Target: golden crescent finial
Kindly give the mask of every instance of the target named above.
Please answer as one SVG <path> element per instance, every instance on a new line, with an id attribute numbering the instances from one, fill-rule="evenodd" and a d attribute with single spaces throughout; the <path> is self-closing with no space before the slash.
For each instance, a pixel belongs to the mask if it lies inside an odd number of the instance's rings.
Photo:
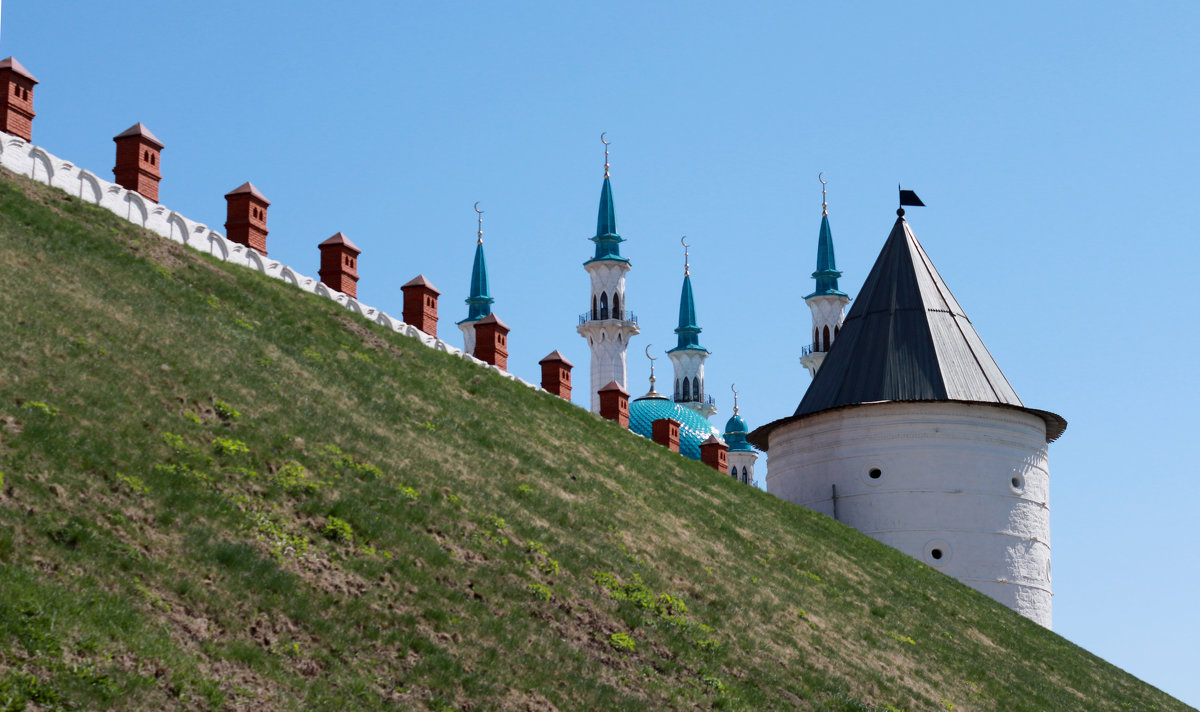
<path id="1" fill-rule="evenodd" d="M 479 201 L 474 202 L 474 210 L 477 214 L 478 229 L 477 234 L 477 244 L 482 244 L 482 215 L 485 211 L 478 209 Z"/>
<path id="2" fill-rule="evenodd" d="M 689 246 L 686 242 L 686 235 L 681 236 L 681 243 L 685 248 L 685 276 L 690 276 L 689 251 Z"/>
<path id="3" fill-rule="evenodd" d="M 735 387 L 735 383 L 731 383 L 731 390 L 734 396 L 734 416 L 738 415 L 738 392 Z"/>
<path id="4" fill-rule="evenodd" d="M 653 344 L 648 344 L 645 348 L 645 356 L 652 361 L 656 360 L 656 357 L 651 356 L 650 353 L 650 348 Z"/>
<path id="5" fill-rule="evenodd" d="M 610 177 L 609 146 L 612 144 L 605 139 L 606 132 L 602 132 L 600 138 L 605 147 L 605 153 L 604 176 L 607 180 Z"/>
<path id="6" fill-rule="evenodd" d="M 823 178 L 823 171 L 820 171 L 818 177 L 819 181 L 822 185 L 822 215 L 827 217 L 828 213 L 827 211 L 826 188 L 827 182 Z"/>

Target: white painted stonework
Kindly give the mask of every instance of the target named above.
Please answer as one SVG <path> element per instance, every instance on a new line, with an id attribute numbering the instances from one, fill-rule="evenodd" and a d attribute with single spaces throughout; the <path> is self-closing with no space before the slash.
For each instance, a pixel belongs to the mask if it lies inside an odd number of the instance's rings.
<path id="1" fill-rule="evenodd" d="M 679 402 L 684 406 L 695 411 L 707 419 L 717 412 L 717 408 L 707 403 L 705 385 L 704 369 L 706 360 L 710 354 L 706 351 L 690 349 L 676 351 L 667 352 L 674 366 L 674 392 L 673 396 L 677 401 L 682 395 L 681 379 L 687 378 L 690 384 L 694 384 L 697 378 L 699 382 L 701 394 L 698 398 L 693 389 L 690 394 L 697 401 Z"/>
<path id="2" fill-rule="evenodd" d="M 464 344 L 463 349 L 464 353 L 474 355 L 476 340 L 475 330 L 476 322 L 469 321 L 458 324 L 459 329 L 462 331 Z"/>
<path id="3" fill-rule="evenodd" d="M 815 376 L 828 350 L 824 343 L 823 335 L 826 327 L 830 334 L 829 345 L 831 346 L 844 320 L 845 308 L 850 301 L 848 296 L 830 295 L 816 295 L 806 299 L 806 304 L 810 307 L 812 318 L 812 350 L 801 358 L 801 363 L 809 372 L 809 376 Z"/>
<path id="4" fill-rule="evenodd" d="M 1050 629 L 1052 623 L 1048 472 L 1045 422 L 1037 416 L 1014 408 L 953 402 L 883 403 L 847 407 L 819 413 L 780 426 L 770 434 L 767 489 L 772 494 L 831 516 L 938 569 Z"/>
<path id="5" fill-rule="evenodd" d="M 577 327 L 578 333 L 587 339 L 591 353 L 590 368 L 590 410 L 598 414 L 600 408 L 598 390 L 614 380 L 628 392 L 627 363 L 627 350 L 629 339 L 640 332 L 636 322 L 628 320 L 629 312 L 625 296 L 625 277 L 631 267 L 629 263 L 616 260 L 589 261 L 584 265 L 590 276 L 591 286 L 588 303 L 589 313 L 592 303 L 596 305 L 595 319 L 588 320 Z M 600 319 L 600 305 L 602 295 L 607 299 L 609 319 Z M 614 296 L 618 299 L 618 304 L 622 313 L 614 314 L 613 307 Z M 623 319 L 611 318 L 622 315 Z"/>
<path id="6" fill-rule="evenodd" d="M 736 477 L 739 482 L 744 482 L 752 485 L 756 484 L 754 472 L 754 465 L 758 457 L 758 453 L 751 451 L 738 451 L 730 450 L 727 454 L 727 463 L 731 471 L 730 474 L 736 469 Z M 743 469 L 745 472 L 743 480 Z"/>

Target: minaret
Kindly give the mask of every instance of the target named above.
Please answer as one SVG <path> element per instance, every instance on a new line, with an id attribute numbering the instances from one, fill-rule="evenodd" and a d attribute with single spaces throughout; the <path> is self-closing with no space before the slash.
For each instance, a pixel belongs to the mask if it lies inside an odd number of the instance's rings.
<path id="1" fill-rule="evenodd" d="M 739 415 L 738 398 L 738 393 L 731 384 L 734 397 L 734 408 L 733 415 L 727 422 L 723 436 L 728 447 L 727 460 L 728 473 L 736 480 L 745 484 L 755 485 L 754 467 L 758 454 L 746 439 L 748 432 L 748 427 L 743 418 Z"/>
<path id="2" fill-rule="evenodd" d="M 704 364 L 711 352 L 699 344 L 698 335 L 702 330 L 697 324 L 693 293 L 691 285 L 688 246 L 682 237 L 681 242 L 685 248 L 685 269 L 680 301 L 678 325 L 674 332 L 678 335 L 677 346 L 666 352 L 674 364 L 674 401 L 695 411 L 706 418 L 716 413 L 717 409 L 712 398 L 705 395 L 704 382 Z"/>
<path id="3" fill-rule="evenodd" d="M 474 207 L 478 221 L 477 240 L 469 296 L 465 301 L 469 308 L 468 316 L 457 323 L 464 335 L 464 352 L 474 355 L 475 350 L 475 329 L 476 323 L 491 313 L 491 305 L 495 300 L 490 296 L 488 278 L 482 239 L 482 215 L 484 211 L 479 210 L 477 201 Z"/>
<path id="4" fill-rule="evenodd" d="M 593 258 L 584 263 L 591 281 L 590 310 L 579 316 L 578 333 L 587 339 L 591 351 L 590 380 L 590 407 L 593 412 L 600 412 L 599 390 L 612 382 L 627 390 L 627 363 L 626 350 L 630 338 L 639 333 L 636 316 L 626 308 L 625 277 L 631 266 L 629 259 L 620 255 L 619 244 L 624 241 L 617 232 L 610 180 L 609 144 L 601 133 L 601 139 L 605 146 L 604 177 L 599 207 L 596 235 L 590 239 L 596 244 Z"/>
<path id="5" fill-rule="evenodd" d="M 812 313 L 812 341 L 810 346 L 804 348 L 801 363 L 809 372 L 810 376 L 815 376 L 832 344 L 840 331 L 845 313 L 845 308 L 851 298 L 838 289 L 838 279 L 842 273 L 836 269 L 833 242 L 828 217 L 825 182 L 819 174 L 819 179 L 822 184 L 822 218 L 818 242 L 817 269 L 812 275 L 816 282 L 816 291 L 804 298 Z"/>

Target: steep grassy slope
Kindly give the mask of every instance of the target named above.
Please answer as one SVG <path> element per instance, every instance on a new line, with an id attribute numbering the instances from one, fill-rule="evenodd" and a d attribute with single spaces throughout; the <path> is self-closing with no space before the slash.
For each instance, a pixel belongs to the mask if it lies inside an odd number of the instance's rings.
<path id="1" fill-rule="evenodd" d="M 1180 710 L 1185 706 L 959 584 L 827 518 L 778 501 L 566 404 L 353 317 L 327 301 L 153 237 L 75 199 L 6 174 L 0 189 L 0 709 L 461 709 Z"/>

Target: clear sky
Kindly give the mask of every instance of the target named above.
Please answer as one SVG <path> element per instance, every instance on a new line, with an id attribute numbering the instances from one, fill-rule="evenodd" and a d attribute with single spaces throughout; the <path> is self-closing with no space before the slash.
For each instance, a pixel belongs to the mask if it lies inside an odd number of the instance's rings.
<path id="1" fill-rule="evenodd" d="M 975 3 L 639 2 L 231 2 L 12 0 L 4 4 L 0 56 L 15 55 L 36 77 L 34 142 L 108 179 L 114 161 L 113 136 L 141 120 L 164 142 L 162 203 L 223 232 L 224 193 L 250 179 L 269 199 L 270 256 L 316 277 L 319 242 L 341 230 L 360 247 L 360 300 L 399 316 L 402 283 L 421 272 L 442 290 L 441 334 L 459 344 L 475 238 L 474 202 L 480 200 L 495 313 L 511 326 L 510 370 L 536 383 L 539 358 L 558 348 L 576 364 L 576 403 L 586 403 L 588 352 L 574 328 L 589 299 L 587 273 L 603 166 L 602 130 L 612 142 L 612 180 L 623 253 L 633 260 L 626 293 L 643 329 L 631 347 L 630 391 L 645 392 L 647 344 L 659 355 L 672 345 L 683 265 L 679 236 L 688 235 L 702 344 L 711 349 L 706 385 L 722 410 L 712 420 L 722 426 L 732 410 L 728 384 L 736 382 L 750 427 L 792 414 L 810 380 L 798 360 L 811 324 L 802 296 L 812 290 L 821 197 L 817 174 L 824 170 L 842 289 L 854 296 L 893 223 L 897 182 L 917 191 L 929 207 L 909 209 L 911 226 L 1026 405 L 1061 413 L 1071 425 L 1050 451 L 1056 632 L 1193 705 L 1200 705 L 1197 528 L 1197 268 L 1200 5 L 1193 3 Z"/>

